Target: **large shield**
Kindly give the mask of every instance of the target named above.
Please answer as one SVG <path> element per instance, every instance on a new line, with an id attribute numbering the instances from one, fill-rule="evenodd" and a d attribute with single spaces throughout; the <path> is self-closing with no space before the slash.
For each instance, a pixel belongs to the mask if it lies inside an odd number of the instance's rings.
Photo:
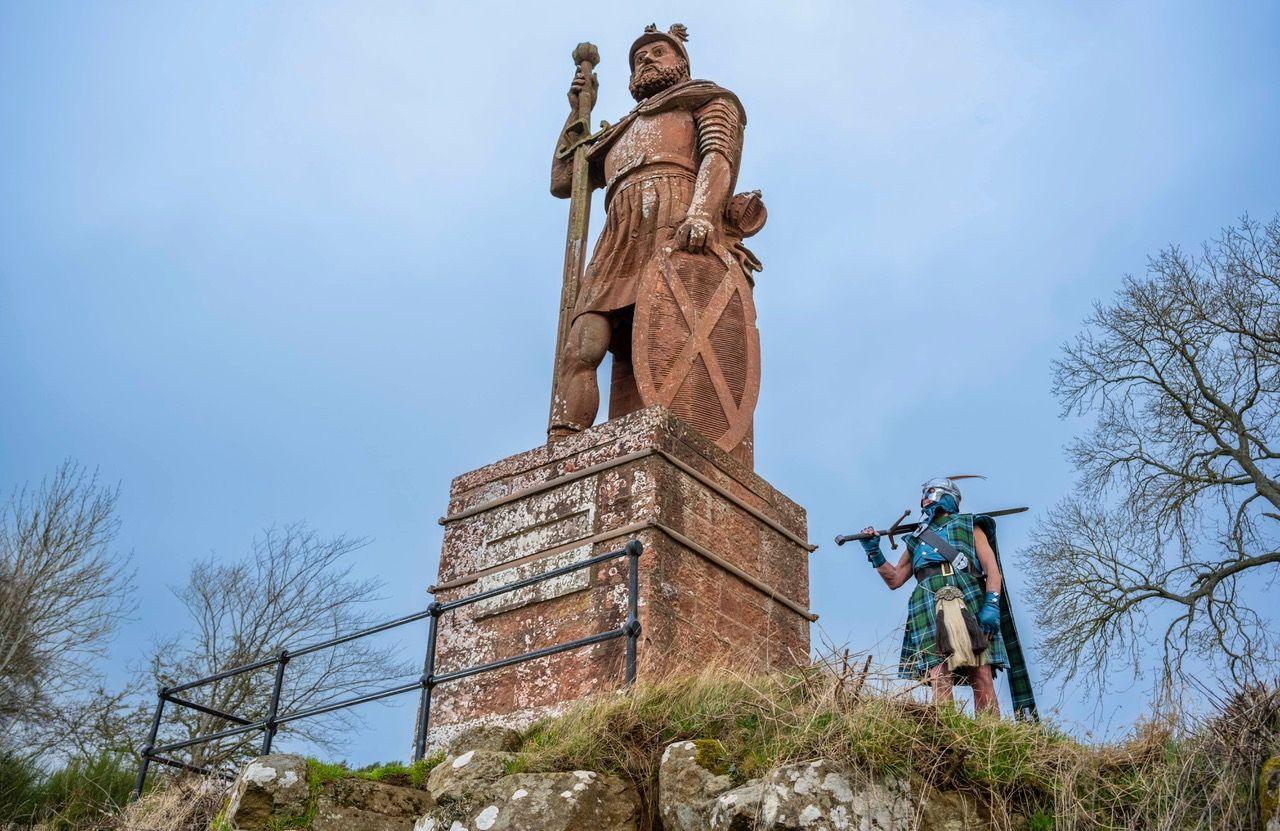
<path id="1" fill-rule="evenodd" d="M 726 452 L 733 450 L 748 433 L 759 392 L 760 372 L 759 336 L 751 288 L 741 267 L 725 247 L 709 244 L 706 253 L 694 254 L 668 247 L 660 248 L 646 266 L 638 287 L 632 342 L 632 362 L 638 391 L 645 406 L 662 405 L 694 426 Z"/>

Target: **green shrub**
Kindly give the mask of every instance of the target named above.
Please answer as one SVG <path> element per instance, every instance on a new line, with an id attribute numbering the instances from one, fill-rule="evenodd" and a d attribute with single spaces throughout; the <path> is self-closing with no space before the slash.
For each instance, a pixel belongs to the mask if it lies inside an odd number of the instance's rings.
<path id="1" fill-rule="evenodd" d="M 75 759 L 49 775 L 42 785 L 40 817 L 44 824 L 57 831 L 76 831 L 87 828 L 118 812 L 127 802 L 135 783 L 136 763 L 131 757 L 112 753 L 103 753 L 88 759 Z"/>
<path id="2" fill-rule="evenodd" d="M 7 824 L 31 824 L 39 808 L 40 802 L 40 785 L 44 778 L 44 773 L 31 760 L 6 752 L 0 754 L 0 826 Z"/>
<path id="3" fill-rule="evenodd" d="M 76 758 L 51 772 L 44 771 L 34 761 L 11 754 L 0 755 L 0 822 L 22 826 L 39 824 L 53 831 L 77 831 L 98 825 L 119 811 L 126 803 L 134 785 L 135 763 L 131 757 L 112 753 L 102 753 L 92 758 Z"/>

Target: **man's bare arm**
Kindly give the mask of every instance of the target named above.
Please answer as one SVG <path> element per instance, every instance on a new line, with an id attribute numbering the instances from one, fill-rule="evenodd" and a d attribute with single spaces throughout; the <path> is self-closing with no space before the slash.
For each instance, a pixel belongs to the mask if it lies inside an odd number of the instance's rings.
<path id="1" fill-rule="evenodd" d="M 878 567 L 877 571 L 890 589 L 895 590 L 905 584 L 912 576 L 910 551 L 904 551 L 902 556 L 896 565 L 886 563 Z"/>
<path id="2" fill-rule="evenodd" d="M 974 533 L 975 547 L 979 561 L 986 576 L 986 591 L 999 593 L 1002 589 L 1002 577 L 994 551 L 984 531 L 979 527 L 974 527 Z"/>

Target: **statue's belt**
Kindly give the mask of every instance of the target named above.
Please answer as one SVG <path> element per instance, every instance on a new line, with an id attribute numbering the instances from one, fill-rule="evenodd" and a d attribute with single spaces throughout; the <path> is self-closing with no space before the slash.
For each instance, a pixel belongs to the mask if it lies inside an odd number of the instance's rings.
<path id="1" fill-rule="evenodd" d="M 644 160 L 635 166 L 620 171 L 606 187 L 604 204 L 608 205 L 615 195 L 638 183 L 657 178 L 678 177 L 692 181 L 696 179 L 696 171 L 690 169 L 687 162 L 682 160 L 661 159 L 653 161 Z"/>

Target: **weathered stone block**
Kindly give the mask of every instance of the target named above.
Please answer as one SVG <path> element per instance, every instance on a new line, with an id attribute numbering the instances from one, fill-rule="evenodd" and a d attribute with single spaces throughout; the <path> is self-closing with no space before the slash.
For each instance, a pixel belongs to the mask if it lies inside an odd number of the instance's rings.
<path id="1" fill-rule="evenodd" d="M 486 750 L 513 753 L 519 749 L 521 740 L 520 733 L 506 726 L 494 724 L 479 724 L 460 733 L 449 746 L 449 756 L 458 756 L 468 751 Z"/>
<path id="2" fill-rule="evenodd" d="M 662 408 L 648 408 L 457 477 L 452 486 L 435 596 L 445 602 L 615 549 L 635 537 L 646 546 L 640 565 L 640 618 L 639 673 L 641 680 L 724 662 L 742 670 L 782 668 L 806 661 L 809 652 L 808 547 L 805 512 L 757 475 Z M 449 612 L 440 621 L 436 672 L 448 672 L 621 627 L 626 615 L 626 558 L 621 558 L 542 585 Z M 483 722 L 519 727 L 585 695 L 619 688 L 624 678 L 625 640 L 619 639 L 437 687 L 432 710 L 431 745 L 443 748 L 461 728 Z"/>
<path id="3" fill-rule="evenodd" d="M 479 750 L 469 750 L 459 755 L 448 757 L 430 772 L 427 783 L 427 790 L 438 803 L 461 802 L 479 793 L 508 773 L 508 767 L 516 758 L 514 754 L 499 751 Z"/>
<path id="4" fill-rule="evenodd" d="M 416 820 L 435 806 L 429 794 L 421 790 L 354 778 L 344 778 L 326 782 L 320 788 L 311 814 L 311 792 L 305 759 L 297 755 L 275 754 L 255 759 L 248 763 L 237 779 L 223 814 L 227 827 L 241 831 L 272 831 L 279 828 L 297 828 L 306 816 L 311 816 L 310 831 L 411 831 Z"/>
<path id="5" fill-rule="evenodd" d="M 708 828 L 712 831 L 733 831 L 751 829 L 774 831 L 848 831 L 861 828 L 906 831 L 915 827 L 915 806 L 906 781 L 889 778 L 857 782 L 844 771 L 824 760 L 783 766 L 761 781 L 755 781 L 720 796 L 713 807 Z"/>
<path id="6" fill-rule="evenodd" d="M 486 831 L 638 831 L 639 801 L 634 789 L 618 778 L 585 771 L 563 773 L 527 774 L 507 776 L 498 782 L 478 801 L 471 806 L 463 818 L 439 809 L 418 821 L 415 831 L 451 831 L 477 829 Z"/>
<path id="7" fill-rule="evenodd" d="M 707 768 L 700 758 L 702 748 L 692 740 L 672 743 L 665 749 L 661 759 L 658 781 L 658 811 L 664 831 L 705 831 L 714 800 L 732 787 L 732 780 L 727 775 L 719 775 Z M 712 744 L 718 749 L 719 755 L 723 755 L 723 748 L 713 740 L 703 740 L 703 745 Z"/>
<path id="8" fill-rule="evenodd" d="M 310 795 L 305 760 L 299 756 L 287 754 L 272 754 L 253 759 L 241 771 L 234 784 L 223 816 L 231 828 L 249 831 L 268 828 L 270 822 L 299 817 L 307 810 Z"/>
<path id="9" fill-rule="evenodd" d="M 428 794 L 416 789 L 351 778 L 324 783 L 318 797 L 311 831 L 410 831 L 418 818 L 432 809 L 434 803 Z"/>

